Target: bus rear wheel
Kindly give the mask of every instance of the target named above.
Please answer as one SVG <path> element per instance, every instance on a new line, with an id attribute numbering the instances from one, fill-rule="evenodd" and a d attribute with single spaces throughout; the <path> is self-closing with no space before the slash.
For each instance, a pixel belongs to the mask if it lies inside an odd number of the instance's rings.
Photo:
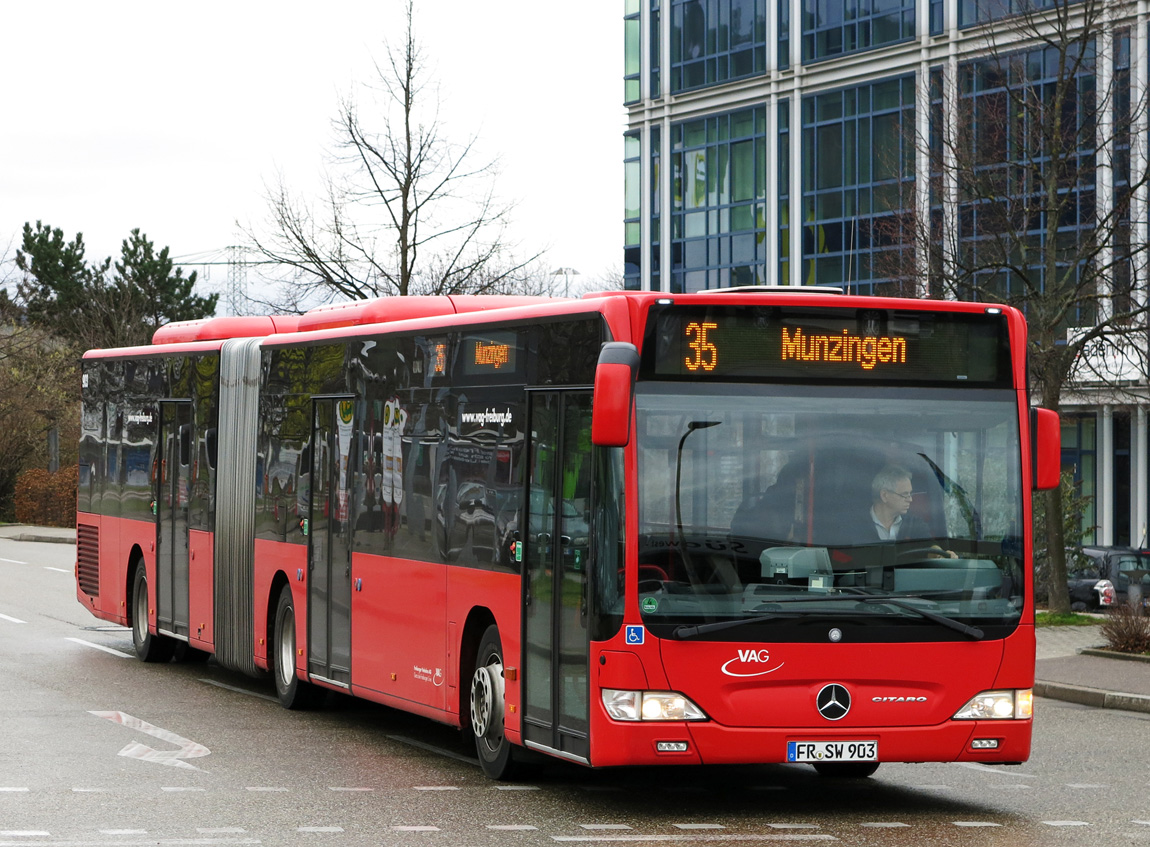
<path id="1" fill-rule="evenodd" d="M 512 778 L 516 763 L 512 755 L 512 746 L 505 736 L 504 725 L 505 691 L 503 654 L 498 629 L 494 624 L 486 629 L 479 643 L 475 669 L 470 686 L 470 719 L 480 765 L 484 773 L 492 779 L 502 780 Z"/>
<path id="2" fill-rule="evenodd" d="M 138 560 L 134 572 L 132 587 L 132 636 L 136 655 L 142 661 L 150 663 L 166 663 L 172 658 L 175 648 L 175 640 L 149 631 L 149 608 L 147 576 L 144 562 Z"/>
<path id="3" fill-rule="evenodd" d="M 294 610 L 294 603 L 290 586 L 284 584 L 279 597 L 274 618 L 271 661 L 277 696 L 282 706 L 291 710 L 300 710 L 312 708 L 318 704 L 322 691 L 311 684 L 299 679 L 296 673 L 296 624 Z"/>

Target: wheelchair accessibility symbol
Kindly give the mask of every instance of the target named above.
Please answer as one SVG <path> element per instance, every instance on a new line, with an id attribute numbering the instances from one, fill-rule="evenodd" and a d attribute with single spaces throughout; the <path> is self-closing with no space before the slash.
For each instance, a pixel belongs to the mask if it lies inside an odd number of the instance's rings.
<path id="1" fill-rule="evenodd" d="M 645 630 L 643 626 L 639 625 L 628 625 L 625 629 L 625 633 L 626 643 L 632 645 L 640 645 L 645 643 Z"/>

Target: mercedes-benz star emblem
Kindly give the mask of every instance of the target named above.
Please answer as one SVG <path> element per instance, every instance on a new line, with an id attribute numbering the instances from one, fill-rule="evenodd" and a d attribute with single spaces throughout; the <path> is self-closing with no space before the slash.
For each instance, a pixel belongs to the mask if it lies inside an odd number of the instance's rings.
<path id="1" fill-rule="evenodd" d="M 842 718 L 849 712 L 851 703 L 850 695 L 846 688 L 839 684 L 828 684 L 821 689 L 817 696 L 816 701 L 818 710 L 823 717 L 832 721 L 836 721 Z"/>

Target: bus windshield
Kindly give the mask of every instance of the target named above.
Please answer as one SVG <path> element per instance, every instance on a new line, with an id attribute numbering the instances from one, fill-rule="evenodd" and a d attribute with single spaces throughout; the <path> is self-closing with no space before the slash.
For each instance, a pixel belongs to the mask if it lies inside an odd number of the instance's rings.
<path id="1" fill-rule="evenodd" d="M 1024 598 L 1021 470 L 1017 396 L 1009 390 L 962 390 L 843 386 L 765 386 L 641 382 L 637 399 L 639 478 L 639 592 L 644 622 L 658 635 L 683 638 L 683 632 L 723 640 L 825 640 L 827 628 L 809 626 L 821 618 L 867 628 L 854 632 L 859 641 L 962 637 L 952 623 L 1001 637 L 1019 621 Z"/>

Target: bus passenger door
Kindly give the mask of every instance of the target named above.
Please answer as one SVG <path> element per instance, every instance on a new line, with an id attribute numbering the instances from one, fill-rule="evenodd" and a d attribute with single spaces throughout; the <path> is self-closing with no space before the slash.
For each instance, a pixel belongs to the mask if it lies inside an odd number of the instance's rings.
<path id="1" fill-rule="evenodd" d="M 157 628 L 163 632 L 185 636 L 189 635 L 189 514 L 192 480 L 192 407 L 189 401 L 160 403 L 160 466 L 156 475 L 157 561 L 156 589 L 157 603 Z"/>
<path id="2" fill-rule="evenodd" d="M 354 420 L 354 401 L 349 398 L 326 398 L 313 400 L 313 424 L 311 438 L 311 481 L 309 520 L 308 635 L 308 670 L 311 675 L 346 686 L 350 684 L 351 532 L 351 494 L 349 462 Z"/>
<path id="3" fill-rule="evenodd" d="M 524 739 L 529 743 L 584 762 L 589 759 L 589 645 L 586 576 L 589 567 L 588 518 L 591 508 L 591 393 L 581 392 L 531 392 L 529 404 L 530 466 L 525 510 L 524 563 Z"/>

